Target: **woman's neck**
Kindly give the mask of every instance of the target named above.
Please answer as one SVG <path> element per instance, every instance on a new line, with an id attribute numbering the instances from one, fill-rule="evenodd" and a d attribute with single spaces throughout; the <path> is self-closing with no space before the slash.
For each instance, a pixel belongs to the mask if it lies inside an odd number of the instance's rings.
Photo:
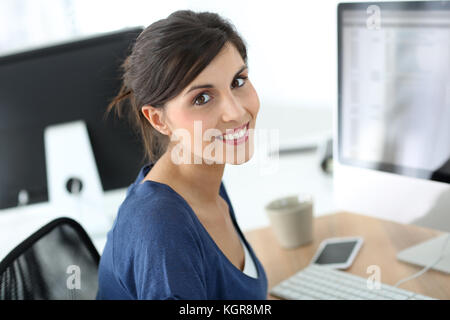
<path id="1" fill-rule="evenodd" d="M 206 164 L 204 160 L 200 165 L 193 162 L 189 164 L 177 164 L 172 161 L 170 150 L 167 150 L 155 164 L 149 175 L 155 168 L 155 172 L 148 177 L 154 176 L 167 179 L 170 185 L 182 191 L 183 195 L 188 198 L 192 203 L 207 204 L 213 204 L 223 201 L 219 197 L 219 190 L 224 172 L 225 164 Z"/>

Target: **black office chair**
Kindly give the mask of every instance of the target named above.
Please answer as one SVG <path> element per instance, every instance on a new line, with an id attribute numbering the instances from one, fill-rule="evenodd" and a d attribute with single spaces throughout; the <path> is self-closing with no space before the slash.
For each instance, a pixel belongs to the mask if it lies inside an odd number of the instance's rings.
<path id="1" fill-rule="evenodd" d="M 41 228 L 25 240 L 9 253 L 0 263 L 0 300 L 86 300 L 95 299 L 98 286 L 98 266 L 100 258 L 99 254 L 88 235 L 79 223 L 72 219 L 65 217 L 61 217 L 50 222 Z"/>

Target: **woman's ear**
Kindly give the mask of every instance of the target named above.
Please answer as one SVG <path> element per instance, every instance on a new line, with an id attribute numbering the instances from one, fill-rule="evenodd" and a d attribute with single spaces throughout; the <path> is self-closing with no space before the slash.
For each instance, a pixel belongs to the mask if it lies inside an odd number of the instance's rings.
<path id="1" fill-rule="evenodd" d="M 165 135 L 170 135 L 170 131 L 164 117 L 164 110 L 161 108 L 156 108 L 152 106 L 148 105 L 146 105 L 141 108 L 141 112 L 142 112 L 144 116 L 155 129 L 161 133 Z"/>

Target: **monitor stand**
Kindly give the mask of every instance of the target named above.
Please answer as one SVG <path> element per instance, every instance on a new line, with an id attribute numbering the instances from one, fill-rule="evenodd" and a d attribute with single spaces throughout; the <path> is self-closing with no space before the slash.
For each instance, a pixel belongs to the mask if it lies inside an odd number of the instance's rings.
<path id="1" fill-rule="evenodd" d="M 71 217 L 78 221 L 85 229 L 92 236 L 105 234 L 110 227 L 111 221 L 107 216 L 103 207 L 104 203 L 103 190 L 100 179 L 85 122 L 81 120 L 62 124 L 52 125 L 45 128 L 44 133 L 45 152 L 49 201 L 52 208 L 56 208 L 63 215 Z"/>
<path id="2" fill-rule="evenodd" d="M 434 262 L 440 255 L 444 244 L 447 239 L 447 233 L 442 235 L 423 242 L 403 250 L 397 254 L 397 259 L 403 262 L 405 262 L 420 266 L 425 267 Z M 450 274 L 450 238 L 446 245 L 446 247 L 443 253 L 443 257 L 435 266 L 431 268 L 442 272 Z"/>

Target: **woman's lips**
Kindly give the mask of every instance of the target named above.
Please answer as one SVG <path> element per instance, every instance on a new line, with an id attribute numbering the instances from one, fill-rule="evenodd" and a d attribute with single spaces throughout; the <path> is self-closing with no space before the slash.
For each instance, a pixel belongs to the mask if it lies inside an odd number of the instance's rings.
<path id="1" fill-rule="evenodd" d="M 216 137 L 214 137 L 224 143 L 226 143 L 232 145 L 238 145 L 246 141 L 247 141 L 249 134 L 249 129 L 248 131 L 249 126 L 249 122 L 246 122 L 248 123 L 238 128 L 233 132 L 241 132 L 240 136 L 235 137 L 231 137 L 226 134 Z M 229 136 L 227 138 L 224 136 Z M 232 134 L 230 134 L 230 135 L 234 135 Z"/>
<path id="2" fill-rule="evenodd" d="M 231 133 L 232 134 L 246 127 L 248 131 L 249 123 L 251 121 L 248 121 L 248 122 L 239 127 L 232 129 L 226 129 L 224 133 L 221 134 L 221 136 Z M 218 137 L 220 137 L 219 135 Z M 230 132 L 227 132 L 228 131 Z"/>

